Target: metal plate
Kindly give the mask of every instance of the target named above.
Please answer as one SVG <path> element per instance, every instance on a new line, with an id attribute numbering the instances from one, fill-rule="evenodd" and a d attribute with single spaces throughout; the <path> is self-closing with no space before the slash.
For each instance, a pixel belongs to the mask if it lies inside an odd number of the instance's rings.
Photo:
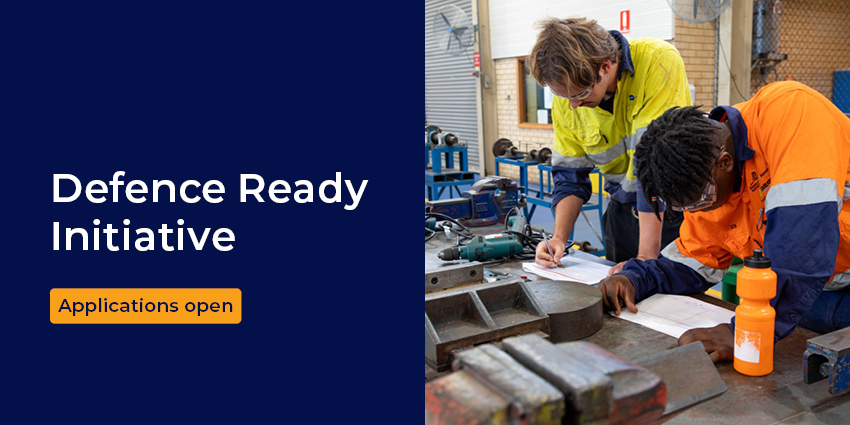
<path id="1" fill-rule="evenodd" d="M 425 295 L 425 363 L 438 371 L 446 370 L 451 364 L 451 351 L 514 335 L 548 331 L 548 317 L 522 280 L 507 280 L 494 284 L 482 284 Z"/>
<path id="2" fill-rule="evenodd" d="M 602 297 L 599 288 L 575 282 L 557 281 L 534 281 L 526 284 L 549 317 L 550 340 L 554 343 L 573 341 L 592 335 L 602 327 L 603 313 Z"/>
<path id="3" fill-rule="evenodd" d="M 425 272 L 425 293 L 456 287 L 474 283 L 482 282 L 484 278 L 484 269 L 482 263 L 476 262 L 471 263 L 455 264 L 442 267 L 438 269 Z"/>
<path id="4" fill-rule="evenodd" d="M 720 377 L 715 366 L 709 357 L 702 342 L 698 341 L 674 349 L 662 351 L 642 359 L 635 361 L 635 363 L 659 375 L 667 387 L 667 404 L 663 414 L 666 415 L 698 403 L 723 393 L 728 389 Z"/>
<path id="5" fill-rule="evenodd" d="M 808 345 L 814 345 L 826 349 L 840 357 L 850 355 L 850 328 L 846 328 L 841 330 L 822 335 L 808 340 Z"/>

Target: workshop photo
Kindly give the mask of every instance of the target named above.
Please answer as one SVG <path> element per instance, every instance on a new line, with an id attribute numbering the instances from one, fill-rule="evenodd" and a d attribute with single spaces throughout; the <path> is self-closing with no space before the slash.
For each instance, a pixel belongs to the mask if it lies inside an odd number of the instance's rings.
<path id="1" fill-rule="evenodd" d="M 425 0 L 425 424 L 850 424 L 850 2 L 837 0 Z"/>

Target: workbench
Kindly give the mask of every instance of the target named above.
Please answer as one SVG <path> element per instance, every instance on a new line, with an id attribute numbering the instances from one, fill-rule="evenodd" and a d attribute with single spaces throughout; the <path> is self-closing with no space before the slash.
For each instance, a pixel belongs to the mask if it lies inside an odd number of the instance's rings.
<path id="1" fill-rule="evenodd" d="M 808 424 L 813 423 L 850 424 L 850 394 L 835 395 L 829 394 L 827 379 L 808 385 L 803 382 L 804 355 L 807 340 L 819 334 L 799 327 L 790 336 L 776 343 L 774 357 L 774 372 L 764 377 L 748 377 L 735 372 L 732 361 L 716 364 L 717 370 L 728 388 L 725 393 L 662 418 L 663 423 L 678 424 L 731 424 L 744 423 L 748 425 L 765 424 Z M 601 330 L 583 340 L 597 345 L 628 360 L 635 360 L 677 346 L 677 339 L 634 323 L 617 318 L 606 313 Z M 437 252 L 455 243 L 454 239 L 450 242 L 442 233 L 425 243 L 425 269 L 429 270 L 466 261 L 444 262 L 437 258 Z M 546 279 L 533 275 L 529 275 L 521 269 L 522 260 L 509 259 L 503 263 L 484 267 L 494 270 L 524 276 L 531 280 Z M 734 311 L 734 304 L 703 294 L 697 294 L 696 298 Z M 472 229 L 477 234 L 490 234 L 502 232 L 503 225 Z M 583 252 L 573 252 L 569 255 L 577 256 L 609 265 L 613 263 Z M 425 366 L 425 382 L 450 373 L 438 373 Z"/>

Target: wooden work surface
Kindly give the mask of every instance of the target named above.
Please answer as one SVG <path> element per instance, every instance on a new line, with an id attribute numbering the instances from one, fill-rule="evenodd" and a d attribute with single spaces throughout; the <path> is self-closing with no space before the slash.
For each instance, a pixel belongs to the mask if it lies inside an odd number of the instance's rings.
<path id="1" fill-rule="evenodd" d="M 803 382 L 803 366 L 807 340 L 820 334 L 798 327 L 790 336 L 776 343 L 774 357 L 774 371 L 766 377 L 750 377 L 739 374 L 734 370 L 732 362 L 724 362 L 716 365 L 718 372 L 728 388 L 724 394 L 661 418 L 666 424 L 733 424 L 744 423 L 748 425 L 765 424 L 850 424 L 850 394 L 830 395 L 826 379 L 810 385 Z M 584 340 L 598 345 L 628 360 L 636 360 L 651 354 L 677 347 L 677 339 L 642 326 L 605 314 L 602 329 Z M 457 264 L 462 262 L 443 262 L 437 258 L 437 252 L 455 243 L 440 234 L 425 244 L 425 270 L 438 268 L 445 264 Z M 532 280 L 545 279 L 523 273 L 520 260 L 509 260 L 503 263 L 486 267 L 500 271 L 525 276 Z M 735 305 L 707 295 L 701 294 L 693 297 L 734 311 Z M 501 226 L 474 229 L 475 234 L 487 234 L 501 232 Z M 612 265 L 612 263 L 589 254 L 579 252 L 570 254 Z M 426 381 L 451 372 L 437 373 L 425 366 Z"/>

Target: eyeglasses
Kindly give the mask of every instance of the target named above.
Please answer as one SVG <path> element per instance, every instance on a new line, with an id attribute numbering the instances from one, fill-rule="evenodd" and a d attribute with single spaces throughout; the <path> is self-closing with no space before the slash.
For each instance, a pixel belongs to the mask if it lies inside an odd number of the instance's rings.
<path id="1" fill-rule="evenodd" d="M 686 211 L 689 212 L 696 212 L 710 207 L 717 199 L 717 195 L 716 184 L 712 178 L 709 182 L 708 181 L 699 200 L 692 204 L 687 206 L 679 206 L 671 205 L 670 208 L 675 211 L 682 212 Z"/>
<path id="2" fill-rule="evenodd" d="M 717 187 L 713 177 L 707 182 L 707 183 L 699 200 L 692 204 L 687 206 L 677 206 L 671 205 L 670 208 L 675 211 L 680 212 L 696 212 L 707 208 L 716 202 L 717 196 Z M 725 146 L 721 148 L 721 149 L 715 161 L 720 157 L 725 150 Z"/>
<path id="3" fill-rule="evenodd" d="M 590 96 L 595 86 L 595 82 L 587 89 L 577 95 L 567 97 L 568 100 L 583 100 Z"/>

